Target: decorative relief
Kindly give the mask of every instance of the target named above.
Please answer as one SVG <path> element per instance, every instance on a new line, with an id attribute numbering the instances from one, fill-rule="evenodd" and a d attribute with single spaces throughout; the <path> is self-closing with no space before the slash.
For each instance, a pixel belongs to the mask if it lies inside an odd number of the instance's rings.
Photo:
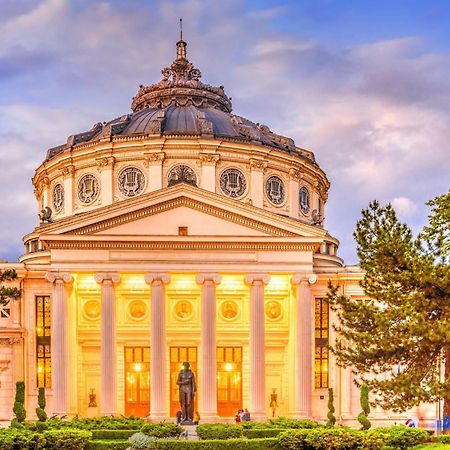
<path id="1" fill-rule="evenodd" d="M 223 192 L 228 196 L 233 198 L 237 198 L 242 196 L 245 192 L 247 185 L 245 177 L 238 169 L 231 168 L 225 170 L 220 177 L 220 186 Z"/>
<path id="2" fill-rule="evenodd" d="M 233 320 L 237 317 L 239 312 L 239 308 L 236 302 L 232 301 L 225 301 L 221 303 L 220 308 L 220 314 L 224 319 L 229 320 Z"/>
<path id="3" fill-rule="evenodd" d="M 70 165 L 65 166 L 60 169 L 61 173 L 64 177 L 71 176 L 75 173 L 75 166 L 70 164 Z"/>
<path id="4" fill-rule="evenodd" d="M 139 300 L 133 300 L 128 306 L 128 313 L 130 317 L 136 320 L 140 320 L 144 318 L 147 314 L 147 306 L 143 301 Z"/>
<path id="5" fill-rule="evenodd" d="M 0 345 L 11 345 L 18 344 L 22 342 L 23 338 L 19 337 L 11 337 L 7 338 L 0 338 Z"/>
<path id="6" fill-rule="evenodd" d="M 304 186 L 299 190 L 299 205 L 300 209 L 304 214 L 308 214 L 310 210 L 310 197 L 308 189 Z"/>
<path id="7" fill-rule="evenodd" d="M 301 181 L 303 177 L 303 175 L 300 170 L 294 168 L 290 168 L 289 171 L 289 178 L 295 181 Z"/>
<path id="8" fill-rule="evenodd" d="M 175 304 L 174 309 L 174 313 L 178 320 L 187 320 L 191 318 L 193 314 L 193 306 L 191 302 L 182 300 L 184 301 L 179 301 Z"/>
<path id="9" fill-rule="evenodd" d="M 158 164 L 160 163 L 164 160 L 165 156 L 165 153 L 163 152 L 157 152 L 153 153 L 150 153 L 144 154 L 145 162 L 144 160 L 144 165 L 147 169 L 150 165 Z"/>
<path id="10" fill-rule="evenodd" d="M 256 159 L 252 158 L 251 160 L 250 158 L 250 166 L 251 170 L 254 170 L 263 171 L 267 168 L 268 164 L 268 162 L 264 160 Z"/>
<path id="11" fill-rule="evenodd" d="M 142 171 L 135 167 L 128 167 L 120 172 L 118 179 L 118 185 L 120 192 L 124 195 L 128 197 L 132 197 L 137 195 L 142 192 L 145 186 L 145 177 Z"/>
<path id="12" fill-rule="evenodd" d="M 105 156 L 107 157 L 96 158 L 96 161 L 98 168 L 99 173 L 104 168 L 111 168 L 113 167 L 115 162 L 115 158 L 112 156 Z"/>
<path id="13" fill-rule="evenodd" d="M 220 155 L 218 154 L 206 153 L 200 153 L 199 158 L 202 164 L 205 165 L 216 165 L 220 158 Z"/>
<path id="14" fill-rule="evenodd" d="M 188 166 L 183 164 L 179 164 L 174 167 L 169 171 L 167 179 L 168 179 L 168 186 L 172 186 L 179 183 L 183 182 L 197 187 L 197 178 L 195 173 L 193 169 Z"/>
<path id="15" fill-rule="evenodd" d="M 62 209 L 64 205 L 64 187 L 59 183 L 54 186 L 53 191 L 53 208 L 56 213 L 60 212 Z"/>
<path id="16" fill-rule="evenodd" d="M 79 180 L 78 187 L 78 197 L 80 201 L 84 204 L 89 204 L 93 202 L 97 197 L 99 193 L 99 182 L 95 176 L 91 174 L 86 174 Z"/>
<path id="17" fill-rule="evenodd" d="M 265 187 L 265 191 L 268 198 L 270 202 L 277 206 L 281 205 L 284 201 L 286 197 L 286 190 L 283 182 L 280 177 L 275 176 L 271 176 L 266 180 Z"/>
<path id="18" fill-rule="evenodd" d="M 83 312 L 86 318 L 90 320 L 95 320 L 99 318 L 101 314 L 101 303 L 95 300 L 89 300 L 84 304 L 83 308 Z"/>
<path id="19" fill-rule="evenodd" d="M 265 305 L 265 314 L 267 319 L 271 320 L 275 320 L 279 319 L 282 315 L 283 309 L 282 310 L 282 305 L 277 301 L 268 301 Z"/>

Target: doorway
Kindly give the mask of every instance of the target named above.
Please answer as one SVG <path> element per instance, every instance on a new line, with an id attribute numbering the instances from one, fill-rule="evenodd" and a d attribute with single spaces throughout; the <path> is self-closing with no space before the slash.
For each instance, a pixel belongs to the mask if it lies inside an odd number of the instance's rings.
<path id="1" fill-rule="evenodd" d="M 242 347 L 217 347 L 217 403 L 218 415 L 222 417 L 234 417 L 239 409 L 242 409 Z"/>
<path id="2" fill-rule="evenodd" d="M 197 383 L 198 383 L 197 370 L 197 347 L 170 347 L 170 416 L 175 418 L 177 410 L 180 410 L 179 395 L 179 388 L 177 384 L 178 375 L 182 367 L 183 362 L 190 362 L 190 368 L 194 374 Z M 194 401 L 194 411 L 197 411 L 197 401 L 198 395 L 196 395 Z"/>
<path id="3" fill-rule="evenodd" d="M 125 416 L 148 417 L 150 409 L 150 347 L 125 347 Z"/>

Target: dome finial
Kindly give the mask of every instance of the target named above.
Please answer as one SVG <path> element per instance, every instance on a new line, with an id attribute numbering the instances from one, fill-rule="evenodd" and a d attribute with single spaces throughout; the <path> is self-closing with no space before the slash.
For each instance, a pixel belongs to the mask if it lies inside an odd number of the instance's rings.
<path id="1" fill-rule="evenodd" d="M 177 49 L 177 55 L 176 59 L 178 60 L 183 59 L 187 59 L 187 54 L 186 50 L 187 44 L 183 39 L 182 22 L 182 18 L 180 18 L 180 40 L 176 43 Z"/>

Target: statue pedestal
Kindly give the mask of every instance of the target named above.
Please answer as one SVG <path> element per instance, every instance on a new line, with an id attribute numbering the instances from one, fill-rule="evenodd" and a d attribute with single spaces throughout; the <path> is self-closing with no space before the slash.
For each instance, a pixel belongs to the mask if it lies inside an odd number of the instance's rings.
<path id="1" fill-rule="evenodd" d="M 185 432 L 185 439 L 188 440 L 199 440 L 199 438 L 196 432 L 197 425 L 191 425 L 179 424 L 184 428 Z"/>

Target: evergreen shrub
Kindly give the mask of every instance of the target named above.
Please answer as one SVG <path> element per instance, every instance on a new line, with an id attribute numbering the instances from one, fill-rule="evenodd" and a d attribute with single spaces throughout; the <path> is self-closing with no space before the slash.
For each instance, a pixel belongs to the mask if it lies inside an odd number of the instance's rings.
<path id="1" fill-rule="evenodd" d="M 254 427 L 256 428 L 245 429 L 245 427 L 242 434 L 244 438 L 250 439 L 271 438 L 276 437 L 280 434 L 286 430 L 283 428 L 262 428 Z"/>
<path id="2" fill-rule="evenodd" d="M 194 441 L 186 440 L 157 440 L 154 447 L 159 450 L 282 450 L 276 438 L 269 438 L 267 439 L 241 439 L 213 440 Z"/>
<path id="3" fill-rule="evenodd" d="M 85 430 L 68 429 L 66 430 L 53 430 L 45 431 L 42 435 L 41 442 L 44 446 L 36 448 L 43 448 L 55 450 L 84 450 L 88 443 L 92 438 L 92 433 Z"/>
<path id="4" fill-rule="evenodd" d="M 327 417 L 328 419 L 327 426 L 334 426 L 336 422 L 336 418 L 334 414 L 335 411 L 334 404 L 333 388 L 329 388 L 328 391 L 329 396 L 328 401 L 328 410 Z"/>
<path id="5" fill-rule="evenodd" d="M 362 408 L 362 412 L 357 416 L 357 420 L 359 421 L 362 426 L 361 429 L 363 430 L 367 430 L 371 427 L 371 423 L 367 417 L 370 412 L 369 397 L 369 388 L 366 384 L 362 384 L 360 391 L 360 403 Z"/>
<path id="6" fill-rule="evenodd" d="M 24 406 L 25 398 L 25 382 L 21 381 L 16 382 L 16 387 L 15 402 L 13 407 L 13 411 L 15 414 L 17 422 L 21 423 L 25 421 L 26 417 L 26 411 Z"/>
<path id="7" fill-rule="evenodd" d="M 95 430 L 91 430 L 93 440 L 125 440 L 132 436 L 132 435 L 136 433 L 136 430 L 99 430 L 93 429 Z"/>
<path id="8" fill-rule="evenodd" d="M 89 441 L 85 449 L 86 450 L 125 450 L 129 448 L 130 444 L 127 440 L 120 440 L 95 440 Z"/>
<path id="9" fill-rule="evenodd" d="M 224 440 L 242 437 L 243 433 L 243 428 L 241 425 L 223 424 L 203 424 L 196 427 L 196 432 L 200 439 L 205 440 Z"/>
<path id="10" fill-rule="evenodd" d="M 438 442 L 442 444 L 450 444 L 450 435 L 440 435 L 437 439 Z"/>
<path id="11" fill-rule="evenodd" d="M 179 425 L 174 423 L 168 422 L 160 422 L 158 423 L 148 423 L 144 425 L 141 429 L 141 431 L 148 436 L 153 436 L 157 438 L 176 438 L 180 436 L 185 430 Z"/>
<path id="12" fill-rule="evenodd" d="M 41 387 L 39 387 L 38 392 L 38 406 L 36 409 L 36 414 L 38 418 L 39 421 L 44 422 L 47 420 L 47 415 L 45 411 L 46 402 L 45 395 L 45 388 Z"/>

